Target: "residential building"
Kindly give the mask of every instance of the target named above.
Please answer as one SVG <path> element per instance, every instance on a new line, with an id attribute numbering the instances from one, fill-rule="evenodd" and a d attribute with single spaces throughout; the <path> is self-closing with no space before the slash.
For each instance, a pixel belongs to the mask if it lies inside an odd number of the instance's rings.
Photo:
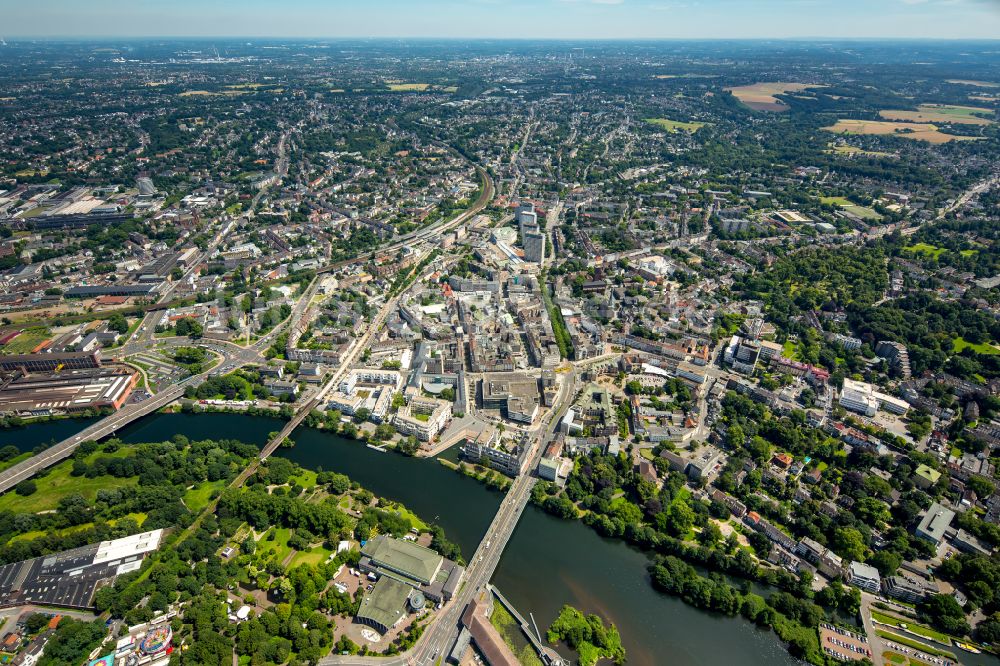
<path id="1" fill-rule="evenodd" d="M 881 588 L 881 582 L 879 570 L 870 565 L 856 561 L 852 561 L 848 568 L 848 575 L 847 582 L 852 585 L 872 594 L 878 594 Z"/>

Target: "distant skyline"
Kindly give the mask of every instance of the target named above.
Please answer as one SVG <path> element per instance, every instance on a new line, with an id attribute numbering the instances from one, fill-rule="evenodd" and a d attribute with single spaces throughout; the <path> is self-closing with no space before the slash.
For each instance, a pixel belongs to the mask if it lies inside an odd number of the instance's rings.
<path id="1" fill-rule="evenodd" d="M 577 39 L 736 38 L 880 38 L 1000 39 L 1000 0 L 167 0 L 0 0 L 0 38 L 34 37 L 306 37 L 573 38 Z"/>

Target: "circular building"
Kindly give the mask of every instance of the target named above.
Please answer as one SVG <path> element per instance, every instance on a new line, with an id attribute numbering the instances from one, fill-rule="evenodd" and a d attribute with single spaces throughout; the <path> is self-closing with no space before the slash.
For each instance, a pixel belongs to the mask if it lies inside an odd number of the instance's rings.
<path id="1" fill-rule="evenodd" d="M 139 645 L 139 649 L 143 654 L 152 655 L 160 652 L 166 649 L 170 644 L 172 637 L 172 631 L 169 624 L 165 624 L 149 631 L 142 640 Z"/>

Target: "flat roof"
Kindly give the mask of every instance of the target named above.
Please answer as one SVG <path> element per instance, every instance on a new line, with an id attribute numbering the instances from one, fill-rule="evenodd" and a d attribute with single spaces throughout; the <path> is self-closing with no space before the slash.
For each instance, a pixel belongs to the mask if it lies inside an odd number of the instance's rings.
<path id="1" fill-rule="evenodd" d="M 133 555 L 140 555 L 155 550 L 159 544 L 163 530 L 159 529 L 114 540 L 101 542 L 98 547 L 98 551 L 94 559 L 95 564 L 118 559 Z"/>
<path id="2" fill-rule="evenodd" d="M 66 369 L 58 373 L 34 373 L 15 379 L 0 390 L 0 412 L 46 409 L 80 409 L 92 406 L 105 406 L 117 403 L 131 391 L 136 373 L 130 369 L 126 370 L 115 368 Z"/>
<path id="3" fill-rule="evenodd" d="M 920 464 L 915 471 L 916 474 L 933 482 L 937 482 L 941 477 L 941 473 L 925 464 Z"/>
<path id="4" fill-rule="evenodd" d="M 850 565 L 850 570 L 852 575 L 861 578 L 876 580 L 880 580 L 880 572 L 873 566 L 857 561 L 852 561 Z"/>
<path id="5" fill-rule="evenodd" d="M 368 541 L 362 549 L 362 554 L 370 558 L 375 565 L 409 577 L 426 584 L 430 583 L 439 569 L 443 560 L 442 556 L 435 552 L 409 541 L 400 540 L 384 535 L 380 535 Z"/>
<path id="6" fill-rule="evenodd" d="M 361 620 L 369 620 L 382 627 L 389 628 L 393 627 L 406 613 L 405 604 L 413 588 L 388 576 L 381 576 L 373 588 L 362 600 L 357 615 Z"/>
<path id="7" fill-rule="evenodd" d="M 955 512 L 943 506 L 935 501 L 921 520 L 917 531 L 939 543 L 943 539 L 945 532 L 950 525 L 955 516 Z"/>

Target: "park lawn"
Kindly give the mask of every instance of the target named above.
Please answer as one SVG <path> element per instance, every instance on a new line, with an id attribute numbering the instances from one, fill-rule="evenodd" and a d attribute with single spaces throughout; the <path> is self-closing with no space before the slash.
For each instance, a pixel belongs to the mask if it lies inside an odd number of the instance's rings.
<path id="1" fill-rule="evenodd" d="M 31 451 L 27 451 L 22 453 L 7 461 L 0 463 L 0 472 L 16 464 L 29 458 L 33 455 Z"/>
<path id="2" fill-rule="evenodd" d="M 105 476 L 93 478 L 71 476 L 72 462 L 68 460 L 54 467 L 48 475 L 35 479 L 38 489 L 34 494 L 23 497 L 11 491 L 0 496 L 0 511 L 11 511 L 17 513 L 34 513 L 56 509 L 60 500 L 64 497 L 78 493 L 82 495 L 89 501 L 94 501 L 98 490 L 122 487 L 136 484 L 138 477 L 120 478 Z"/>
<path id="3" fill-rule="evenodd" d="M 382 507 L 389 511 L 395 513 L 400 516 L 409 520 L 412 526 L 421 531 L 425 531 L 428 529 L 428 525 L 415 514 L 403 505 L 397 503 L 393 503 Z"/>
<path id="4" fill-rule="evenodd" d="M 306 551 L 298 551 L 293 557 L 289 565 L 290 568 L 303 564 L 307 564 L 315 566 L 324 562 L 332 552 L 328 549 L 319 546 Z"/>
<path id="5" fill-rule="evenodd" d="M 87 455 L 84 461 L 89 465 L 95 463 L 98 458 L 122 458 L 130 456 L 135 451 L 130 446 L 122 446 L 112 453 L 99 449 Z"/>
<path id="6" fill-rule="evenodd" d="M 293 486 L 296 482 L 305 489 L 311 489 L 316 487 L 317 483 L 317 474 L 314 470 L 303 469 L 302 472 L 289 478 L 289 484 Z"/>
<path id="7" fill-rule="evenodd" d="M 924 625 L 907 622 L 907 630 L 913 633 L 946 645 L 951 645 L 951 639 L 948 635 L 944 634 Z"/>
<path id="8" fill-rule="evenodd" d="M 892 625 L 898 627 L 900 623 L 907 623 L 908 620 L 897 618 L 881 612 L 873 610 L 872 609 L 871 614 L 872 619 L 880 623 Z"/>
<path id="9" fill-rule="evenodd" d="M 970 348 L 978 354 L 989 355 L 995 355 L 1000 354 L 1000 349 L 987 343 L 980 343 L 976 344 L 965 341 L 962 337 L 958 337 L 953 340 L 953 351 L 959 353 L 965 349 Z"/>
<path id="10" fill-rule="evenodd" d="M 35 530 L 18 534 L 12 537 L 8 543 L 12 543 L 18 541 L 28 541 L 45 536 L 50 532 L 45 531 Z"/>
<path id="11" fill-rule="evenodd" d="M 127 518 L 131 518 L 135 520 L 137 524 L 141 526 L 145 522 L 148 517 L 148 514 L 143 512 L 133 512 L 127 514 L 121 518 L 110 520 L 109 524 L 115 525 L 121 520 Z"/>
<path id="12" fill-rule="evenodd" d="M 292 534 L 292 530 L 288 528 L 272 528 L 258 541 L 257 552 L 273 552 L 278 563 L 282 563 L 288 556 L 292 550 L 288 545 L 288 540 Z M 273 532 L 275 536 L 273 541 L 267 538 Z"/>
<path id="13" fill-rule="evenodd" d="M 686 122 L 680 121 L 676 121 L 664 118 L 647 118 L 646 122 L 653 124 L 671 133 L 676 133 L 680 131 L 684 131 L 692 133 L 703 127 L 708 123 L 693 121 Z"/>
<path id="14" fill-rule="evenodd" d="M 644 448 L 639 451 L 640 456 L 648 460 L 652 460 L 655 458 L 652 449 Z"/>
<path id="15" fill-rule="evenodd" d="M 205 508 L 211 500 L 212 493 L 225 487 L 225 479 L 211 482 L 203 482 L 185 492 L 183 499 L 186 506 L 193 512 L 198 512 Z"/>
<path id="16" fill-rule="evenodd" d="M 29 541 L 41 537 L 49 535 L 66 536 L 79 531 L 90 529 L 94 526 L 94 522 L 88 522 L 83 524 L 47 531 L 32 531 L 19 534 L 12 537 L 8 543 L 20 541 Z M 115 521 L 109 521 L 113 524 Z"/>
<path id="17" fill-rule="evenodd" d="M 946 249 L 925 243 L 921 242 L 904 247 L 906 251 L 927 256 L 931 258 L 937 259 Z"/>

